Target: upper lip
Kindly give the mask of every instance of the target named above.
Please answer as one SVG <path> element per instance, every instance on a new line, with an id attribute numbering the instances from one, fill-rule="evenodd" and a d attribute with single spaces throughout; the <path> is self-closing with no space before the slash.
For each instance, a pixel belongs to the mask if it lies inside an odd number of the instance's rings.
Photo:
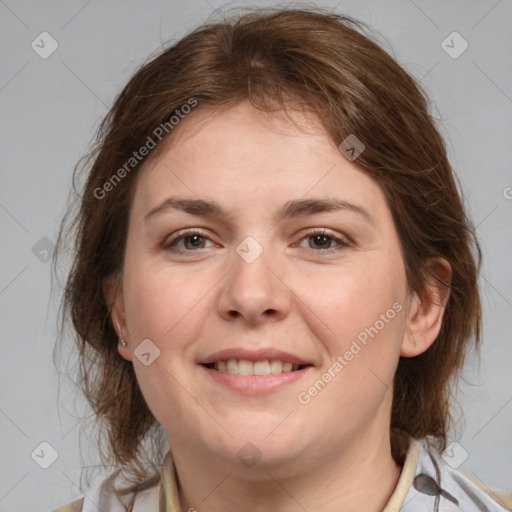
<path id="1" fill-rule="evenodd" d="M 266 360 L 280 360 L 284 362 L 291 362 L 292 364 L 305 365 L 312 364 L 312 363 L 290 353 L 273 348 L 261 348 L 257 350 L 251 350 L 243 348 L 229 348 L 211 354 L 198 361 L 198 364 L 210 364 L 231 359 L 242 360 L 246 360 L 254 362 Z"/>

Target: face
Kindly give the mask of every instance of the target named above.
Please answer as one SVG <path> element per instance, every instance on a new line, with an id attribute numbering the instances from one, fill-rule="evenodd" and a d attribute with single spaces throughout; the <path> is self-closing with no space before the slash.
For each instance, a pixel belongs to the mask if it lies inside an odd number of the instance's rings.
<path id="1" fill-rule="evenodd" d="M 335 452 L 357 446 L 358 439 L 388 432 L 393 379 L 406 332 L 409 297 L 399 239 L 382 190 L 373 180 L 340 152 L 313 117 L 295 113 L 295 124 L 280 114 L 259 113 L 245 102 L 216 113 L 199 107 L 183 121 L 158 157 L 146 162 L 138 177 L 130 215 L 124 269 L 113 312 L 129 347 L 118 347 L 122 356 L 132 361 L 140 387 L 153 414 L 166 431 L 172 449 L 179 453 L 182 448 L 213 460 L 242 464 L 240 454 L 262 454 L 262 464 L 285 465 L 302 457 L 324 460 Z M 213 203 L 219 211 L 204 203 L 177 203 L 178 199 Z"/>

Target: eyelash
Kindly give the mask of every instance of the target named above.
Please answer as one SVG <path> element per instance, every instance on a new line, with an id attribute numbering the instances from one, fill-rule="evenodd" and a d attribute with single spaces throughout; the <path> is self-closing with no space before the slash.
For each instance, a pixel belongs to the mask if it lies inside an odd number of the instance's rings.
<path id="1" fill-rule="evenodd" d="M 324 229 L 311 229 L 305 233 L 301 240 L 314 237 L 315 236 L 323 236 L 339 244 L 338 247 L 325 249 L 311 250 L 323 254 L 328 254 L 340 251 L 351 245 L 347 242 L 330 234 Z M 181 254 L 199 252 L 195 250 L 191 250 L 176 248 L 172 248 L 175 244 L 185 239 L 194 235 L 198 235 L 203 238 L 209 239 L 207 234 L 200 230 L 196 229 L 179 233 L 174 237 L 168 243 L 164 245 L 164 249 Z"/>

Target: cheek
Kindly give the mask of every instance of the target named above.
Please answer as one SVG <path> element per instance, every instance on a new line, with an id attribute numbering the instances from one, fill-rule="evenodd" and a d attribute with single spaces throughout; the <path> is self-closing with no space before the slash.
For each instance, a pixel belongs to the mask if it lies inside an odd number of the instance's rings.
<path id="1" fill-rule="evenodd" d="M 208 283 L 203 273 L 195 272 L 188 272 L 182 268 L 136 258 L 126 262 L 125 271 L 127 278 L 124 285 L 124 292 L 126 313 L 131 333 L 136 336 L 153 338 L 163 343 L 175 334 L 180 332 L 180 337 L 184 337 L 184 330 L 191 329 L 198 321 L 190 321 L 201 309 L 202 299 L 209 288 Z"/>
<path id="2" fill-rule="evenodd" d="M 327 281 L 321 283 L 309 296 L 309 300 L 314 310 L 329 329 L 332 334 L 336 334 L 341 349 L 348 340 L 355 338 L 361 332 L 378 322 L 380 327 L 381 315 L 385 315 L 391 309 L 386 318 L 393 316 L 396 311 L 392 309 L 394 303 L 403 301 L 404 294 L 399 271 L 391 273 L 389 269 L 377 264 L 360 265 L 342 269 L 338 272 L 334 272 Z"/>
<path id="3" fill-rule="evenodd" d="M 311 303 L 323 322 L 329 327 L 320 327 L 326 335 L 321 339 L 319 330 L 317 337 L 321 340 L 328 355 L 324 371 L 330 371 L 330 375 L 326 375 L 326 380 L 330 379 L 336 383 L 328 387 L 332 390 L 322 398 L 327 406 L 330 399 L 343 404 L 350 409 L 357 406 L 353 401 L 354 393 L 362 400 L 375 407 L 383 400 L 388 390 L 392 388 L 392 383 L 398 360 L 405 324 L 405 271 L 397 254 L 383 259 L 383 253 L 368 254 L 364 261 L 333 275 L 326 294 L 319 289 Z"/>
<path id="4" fill-rule="evenodd" d="M 188 359 L 188 351 L 193 345 L 193 341 L 199 338 L 204 310 L 202 298 L 210 287 L 205 285 L 208 280 L 205 275 L 181 270 L 132 256 L 126 259 L 124 289 L 125 311 L 134 350 L 142 340 L 149 339 L 159 348 L 158 356 L 147 366 L 138 360 L 135 353 L 133 359 L 136 376 L 143 395 L 151 411 L 159 423 L 163 425 L 179 424 L 185 414 L 189 414 L 194 405 L 185 389 L 192 389 L 188 380 L 191 368 L 182 362 Z"/>
<path id="5" fill-rule="evenodd" d="M 319 309 L 322 321 L 328 325 L 328 329 L 322 328 L 327 335 L 321 338 L 318 330 L 317 337 L 321 340 L 327 355 L 321 379 L 325 384 L 326 392 L 322 391 L 316 402 L 316 407 L 330 408 L 334 402 L 355 421 L 363 421 L 389 399 L 398 360 L 405 322 L 405 308 L 403 292 L 400 282 L 400 274 L 395 274 L 396 279 L 389 278 L 388 269 L 375 267 L 373 272 L 352 272 L 331 281 L 330 292 L 318 295 L 314 307 Z M 316 386 L 315 382 L 311 382 L 312 387 Z"/>

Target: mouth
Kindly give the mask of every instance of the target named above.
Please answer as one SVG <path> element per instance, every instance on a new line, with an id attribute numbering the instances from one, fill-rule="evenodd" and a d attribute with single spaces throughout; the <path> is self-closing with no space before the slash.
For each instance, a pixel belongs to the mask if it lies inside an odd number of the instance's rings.
<path id="1" fill-rule="evenodd" d="M 248 395 L 258 395 L 273 392 L 300 380 L 314 370 L 315 365 L 309 361 L 291 353 L 270 347 L 251 350 L 242 347 L 220 350 L 196 362 L 203 368 L 206 376 L 211 384 L 213 382 L 225 388 L 229 388 L 233 391 Z"/>
<path id="2" fill-rule="evenodd" d="M 260 395 L 274 392 L 303 378 L 313 370 L 313 364 L 301 364 L 278 360 L 260 360 L 256 361 L 228 359 L 199 365 L 211 381 L 221 386 L 246 395 Z"/>
<path id="3" fill-rule="evenodd" d="M 202 366 L 212 370 L 233 375 L 250 376 L 266 376 L 299 371 L 314 365 L 308 364 L 299 364 L 277 359 L 268 359 L 256 361 L 252 361 L 245 359 L 227 359 L 203 364 Z"/>

